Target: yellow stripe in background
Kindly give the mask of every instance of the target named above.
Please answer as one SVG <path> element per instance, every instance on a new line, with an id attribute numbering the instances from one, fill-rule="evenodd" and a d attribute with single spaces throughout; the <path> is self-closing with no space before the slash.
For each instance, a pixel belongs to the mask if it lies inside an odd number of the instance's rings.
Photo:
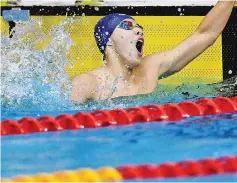
<path id="1" fill-rule="evenodd" d="M 87 5 L 92 6 L 99 6 L 103 4 L 102 2 L 97 2 L 93 0 L 82 0 L 81 2 L 77 2 L 76 5 L 79 6 L 83 6 Z"/>
<path id="2" fill-rule="evenodd" d="M 7 0 L 0 0 L 0 5 L 1 7 L 6 6 L 8 6 Z"/>
<path id="3" fill-rule="evenodd" d="M 4 21 L 3 17 L 1 15 L 0 20 L 1 34 L 3 34 L 5 36 L 9 35 L 9 27 L 8 23 Z"/>

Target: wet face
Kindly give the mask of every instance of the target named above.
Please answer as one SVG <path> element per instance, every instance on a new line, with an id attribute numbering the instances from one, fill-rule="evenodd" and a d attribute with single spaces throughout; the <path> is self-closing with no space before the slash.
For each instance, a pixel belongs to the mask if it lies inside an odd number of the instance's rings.
<path id="1" fill-rule="evenodd" d="M 111 42 L 116 52 L 125 62 L 124 64 L 129 68 L 131 69 L 139 65 L 141 62 L 143 54 L 143 48 L 144 44 L 143 33 L 142 27 L 139 26 L 136 21 L 135 21 L 131 19 L 125 19 L 114 31 L 110 39 Z"/>

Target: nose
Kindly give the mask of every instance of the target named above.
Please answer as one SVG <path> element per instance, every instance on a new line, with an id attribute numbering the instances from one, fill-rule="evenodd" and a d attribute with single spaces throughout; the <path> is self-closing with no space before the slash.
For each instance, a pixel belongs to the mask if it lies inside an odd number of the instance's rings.
<path id="1" fill-rule="evenodd" d="M 141 29 L 135 28 L 134 30 L 134 34 L 137 35 L 143 36 L 143 33 Z"/>

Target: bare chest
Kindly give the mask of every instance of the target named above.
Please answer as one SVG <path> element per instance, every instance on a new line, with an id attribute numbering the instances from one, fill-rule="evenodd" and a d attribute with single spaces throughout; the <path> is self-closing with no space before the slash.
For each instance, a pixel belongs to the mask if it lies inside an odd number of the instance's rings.
<path id="1" fill-rule="evenodd" d="M 154 89 L 156 86 L 157 82 L 155 80 L 153 81 L 148 79 L 150 78 L 147 77 L 145 77 L 140 80 L 139 80 L 135 83 L 127 82 L 123 82 L 119 80 L 115 81 L 117 80 L 108 79 L 100 82 L 97 87 L 94 93 L 95 98 L 98 99 L 102 100 L 112 98 L 123 96 L 130 96 L 134 95 L 151 93 Z"/>

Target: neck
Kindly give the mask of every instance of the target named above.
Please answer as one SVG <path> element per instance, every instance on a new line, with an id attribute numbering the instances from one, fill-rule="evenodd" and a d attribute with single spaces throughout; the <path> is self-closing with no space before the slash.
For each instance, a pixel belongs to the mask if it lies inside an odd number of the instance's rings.
<path id="1" fill-rule="evenodd" d="M 121 77 L 121 80 L 128 81 L 132 82 L 134 78 L 134 73 L 133 69 L 129 69 L 128 66 L 125 65 L 126 61 L 120 56 L 114 52 L 115 53 L 108 53 L 106 56 L 106 62 L 105 66 L 113 76 L 113 77 L 118 78 L 116 77 Z"/>

